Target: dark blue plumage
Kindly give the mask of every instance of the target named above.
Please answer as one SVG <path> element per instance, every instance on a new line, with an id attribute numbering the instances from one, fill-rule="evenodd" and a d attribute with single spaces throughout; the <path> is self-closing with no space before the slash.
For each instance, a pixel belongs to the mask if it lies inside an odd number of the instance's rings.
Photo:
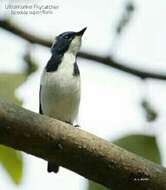
<path id="1" fill-rule="evenodd" d="M 76 35 L 77 36 L 82 35 L 86 29 L 85 27 L 84 29 L 78 32 L 65 32 L 56 37 L 56 39 L 51 48 L 52 55 L 46 66 L 46 71 L 49 72 L 53 72 L 57 70 L 58 68 L 58 67 L 62 61 L 62 59 L 65 53 L 68 49 L 70 45 L 70 44 Z M 73 75 L 77 76 L 79 73 L 78 67 L 76 63 L 75 68 L 75 69 L 73 73 L 76 73 Z"/>
<path id="2" fill-rule="evenodd" d="M 63 57 L 63 54 L 54 54 L 56 55 L 53 54 L 48 62 L 46 66 L 46 71 L 49 72 L 53 72 L 57 70 L 59 65 L 60 65 L 61 61 Z"/>
<path id="3" fill-rule="evenodd" d="M 80 74 L 79 68 L 78 67 L 77 62 L 74 63 L 73 76 L 79 76 Z"/>
<path id="4" fill-rule="evenodd" d="M 65 53 L 68 49 L 73 38 L 75 37 L 76 33 L 74 32 L 67 32 L 63 33 L 57 37 L 55 43 L 53 44 L 51 49 L 52 55 L 46 66 L 46 71 L 49 72 L 53 72 L 57 70 L 58 68 L 58 67 L 62 61 L 62 59 Z"/>
<path id="5" fill-rule="evenodd" d="M 51 50 L 52 54 L 56 55 L 57 54 L 64 54 L 68 49 L 71 42 L 75 36 L 77 34 L 74 32 L 66 32 L 64 33 L 63 33 L 56 37 L 55 43 L 53 44 Z"/>
<path id="6" fill-rule="evenodd" d="M 39 95 L 39 113 L 42 114 L 43 114 L 42 108 L 41 105 L 41 90 L 42 86 L 40 84 Z"/>

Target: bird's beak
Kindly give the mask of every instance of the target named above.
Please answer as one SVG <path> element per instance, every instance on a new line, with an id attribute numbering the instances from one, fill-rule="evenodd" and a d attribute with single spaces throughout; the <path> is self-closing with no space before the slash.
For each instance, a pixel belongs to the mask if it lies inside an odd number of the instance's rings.
<path id="1" fill-rule="evenodd" d="M 87 28 L 88 27 L 86 27 L 81 30 L 82 31 L 76 32 L 76 35 L 81 36 L 82 36 Z"/>

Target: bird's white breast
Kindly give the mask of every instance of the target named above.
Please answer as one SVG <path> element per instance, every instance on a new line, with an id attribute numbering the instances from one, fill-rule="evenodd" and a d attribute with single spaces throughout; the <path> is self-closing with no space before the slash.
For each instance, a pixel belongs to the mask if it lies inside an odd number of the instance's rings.
<path id="1" fill-rule="evenodd" d="M 75 56 L 73 54 L 65 53 L 62 62 L 59 66 L 57 71 L 53 72 L 48 72 L 44 71 L 41 80 L 41 104 L 42 110 L 44 114 L 58 119 L 66 122 L 73 123 L 77 116 L 79 107 L 80 99 L 80 77 L 78 76 L 73 76 L 73 72 L 75 60 Z"/>

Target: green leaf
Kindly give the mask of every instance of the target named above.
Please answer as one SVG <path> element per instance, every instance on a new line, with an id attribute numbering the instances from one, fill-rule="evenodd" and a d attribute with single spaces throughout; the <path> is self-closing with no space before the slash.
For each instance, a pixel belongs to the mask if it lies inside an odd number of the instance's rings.
<path id="1" fill-rule="evenodd" d="M 2 165 L 15 184 L 20 184 L 22 178 L 23 170 L 23 161 L 22 154 L 20 152 L 8 147 L 2 146 L 0 144 L 0 161 Z"/>
<path id="2" fill-rule="evenodd" d="M 101 185 L 91 181 L 89 181 L 88 184 L 88 190 L 107 190 L 109 189 Z"/>
<path id="3" fill-rule="evenodd" d="M 142 135 L 128 135 L 130 136 L 126 136 L 115 141 L 113 143 L 129 151 L 139 155 L 145 158 L 155 162 L 159 164 L 161 163 L 161 161 L 159 149 L 157 144 L 156 139 L 154 136 Z"/>
<path id="4" fill-rule="evenodd" d="M 25 74 L 19 73 L 15 74 L 5 73 L 1 73 L 0 76 L 0 98 L 4 99 L 4 100 L 12 102 L 18 104 L 16 105 L 21 105 L 22 102 L 17 98 L 15 94 L 15 90 L 24 82 L 26 78 Z"/>
<path id="5" fill-rule="evenodd" d="M 15 150 L 8 147 L 0 146 L 0 163 L 7 172 L 15 184 L 19 184 L 21 182 L 23 170 L 23 161 L 21 152 Z M 0 73 L 0 98 L 1 98 L 7 101 L 20 105 L 22 104 L 21 100 L 18 99 L 15 94 L 15 90 L 25 81 L 26 77 L 26 75 L 21 73 L 12 74 L 8 73 Z"/>

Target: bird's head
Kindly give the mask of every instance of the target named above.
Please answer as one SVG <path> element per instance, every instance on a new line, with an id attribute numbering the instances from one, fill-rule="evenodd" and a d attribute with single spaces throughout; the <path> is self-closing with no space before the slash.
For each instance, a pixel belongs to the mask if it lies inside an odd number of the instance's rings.
<path id="1" fill-rule="evenodd" d="M 64 54 L 64 53 L 68 51 L 70 53 L 76 54 L 79 50 L 81 45 L 81 40 L 82 36 L 84 33 L 86 29 L 87 28 L 83 28 L 81 31 L 77 32 L 65 32 L 57 36 L 54 43 L 53 44 L 51 50 L 53 54 L 56 53 Z"/>

